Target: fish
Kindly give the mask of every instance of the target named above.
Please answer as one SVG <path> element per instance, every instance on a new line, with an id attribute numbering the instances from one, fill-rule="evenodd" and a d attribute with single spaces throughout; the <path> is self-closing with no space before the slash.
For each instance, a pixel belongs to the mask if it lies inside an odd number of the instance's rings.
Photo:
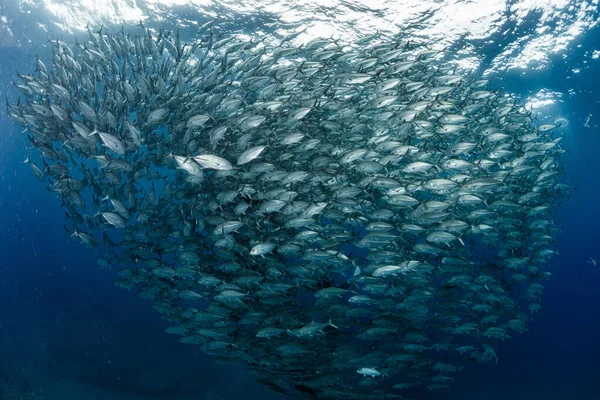
<path id="1" fill-rule="evenodd" d="M 364 376 L 365 377 L 370 377 L 374 378 L 380 376 L 381 376 L 381 374 L 377 369 L 370 367 L 360 367 L 356 372 Z"/>
<path id="2" fill-rule="evenodd" d="M 590 264 L 593 264 L 595 267 L 597 264 L 597 263 L 596 259 L 590 257 L 588 260 L 589 265 Z"/>
<path id="3" fill-rule="evenodd" d="M 265 150 L 266 146 L 256 146 L 248 149 L 238 156 L 236 164 L 239 165 L 243 165 L 248 163 L 258 158 L 263 151 Z"/>
<path id="4" fill-rule="evenodd" d="M 221 157 L 213 155 L 207 154 L 199 154 L 201 155 L 194 156 L 193 160 L 199 164 L 202 168 L 207 169 L 211 169 L 225 171 L 232 169 L 233 167 L 229 161 Z"/>
<path id="5" fill-rule="evenodd" d="M 111 134 L 98 131 L 96 127 L 88 136 L 99 135 L 103 144 L 108 148 L 114 152 L 121 155 L 125 154 L 125 148 L 122 142 L 117 138 Z"/>
<path id="6" fill-rule="evenodd" d="M 53 57 L 33 60 L 32 73 L 15 77 L 15 101 L 7 103 L 7 113 L 26 136 L 28 168 L 65 209 L 64 236 L 105 253 L 100 264 L 117 270 L 115 284 L 149 300 L 158 314 L 170 323 L 166 331 L 220 360 L 247 365 L 268 388 L 296 398 L 377 399 L 403 395 L 413 387 L 437 389 L 448 386 L 466 364 L 498 361 L 497 344 L 527 330 L 530 317 L 541 309 L 544 280 L 552 277 L 548 266 L 557 253 L 559 231 L 552 219 L 557 208 L 575 189 L 563 182 L 561 124 L 538 125 L 531 112 L 512 94 L 489 89 L 489 81 L 464 74 L 445 61 L 446 50 L 435 50 L 406 36 L 393 37 L 377 32 L 350 41 L 320 37 L 301 44 L 304 30 L 243 38 L 221 32 L 217 19 L 201 24 L 196 39 L 185 44 L 182 33 L 142 29 L 137 33 L 90 31 L 80 44 L 52 40 Z"/>
<path id="7" fill-rule="evenodd" d="M 118 214 L 113 212 L 102 212 L 101 214 L 102 216 L 109 224 L 119 228 L 125 228 L 125 222 L 122 217 Z"/>

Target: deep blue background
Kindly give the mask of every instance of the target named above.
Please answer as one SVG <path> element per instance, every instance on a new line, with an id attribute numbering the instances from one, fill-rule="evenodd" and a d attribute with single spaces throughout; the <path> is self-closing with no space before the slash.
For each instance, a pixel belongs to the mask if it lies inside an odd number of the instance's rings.
<path id="1" fill-rule="evenodd" d="M 57 198 L 46 191 L 23 162 L 25 155 L 26 138 L 1 112 L 0 117 L 0 384 L 10 382 L 25 391 L 38 393 L 48 400 L 71 399 L 181 399 L 282 399 L 255 383 L 240 367 L 217 365 L 191 345 L 180 344 L 177 337 L 163 333 L 166 325 L 152 308 L 150 302 L 112 285 L 113 274 L 96 265 L 97 252 L 63 236 L 63 211 Z M 502 344 L 499 349 L 500 362 L 469 367 L 458 376 L 451 389 L 423 393 L 423 400 L 600 399 L 600 312 L 600 268 L 585 262 L 589 257 L 600 258 L 600 161 L 600 132 L 594 121 L 600 121 L 600 60 L 585 58 L 586 52 L 599 49 L 600 29 L 593 29 L 570 44 L 566 59 L 557 55 L 549 67 L 539 71 L 528 70 L 494 76 L 494 85 L 526 97 L 545 89 L 565 93 L 558 104 L 543 109 L 541 119 L 551 121 L 560 115 L 571 122 L 564 130 L 563 146 L 570 149 L 564 159 L 566 173 L 563 180 L 579 187 L 577 193 L 564 201 L 556 216 L 556 224 L 562 228 L 558 249 L 560 256 L 553 261 L 551 269 L 554 275 L 546 284 L 543 308 L 530 325 L 530 331 Z M 0 46 L 0 93 L 3 97 L 16 67 L 25 72 L 33 68 L 33 55 L 21 48 Z M 592 113 L 592 128 L 584 128 L 583 123 L 588 113 Z M 482 45 L 481 54 L 494 53 L 496 49 Z M 582 68 L 580 73 L 572 73 L 573 68 Z"/>

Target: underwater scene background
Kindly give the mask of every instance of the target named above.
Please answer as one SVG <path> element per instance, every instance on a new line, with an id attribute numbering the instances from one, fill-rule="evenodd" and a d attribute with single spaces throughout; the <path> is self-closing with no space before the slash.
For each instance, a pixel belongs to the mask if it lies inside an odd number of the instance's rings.
<path id="1" fill-rule="evenodd" d="M 498 362 L 468 365 L 447 388 L 434 391 L 421 388 L 410 394 L 424 400 L 517 399 L 599 399 L 597 381 L 600 376 L 600 323 L 597 307 L 600 302 L 600 267 L 594 264 L 600 253 L 600 188 L 599 136 L 600 40 L 598 1 L 326 1 L 192 1 L 101 1 L 0 0 L 0 95 L 12 102 L 19 96 L 13 84 L 15 71 L 24 74 L 35 69 L 35 57 L 48 61 L 52 53 L 48 37 L 70 43 L 88 36 L 85 28 L 135 31 L 139 22 L 154 30 L 179 28 L 183 38 L 191 41 L 199 25 L 216 18 L 221 31 L 248 38 L 306 29 L 297 39 L 299 45 L 320 36 L 354 41 L 373 33 L 415 35 L 421 41 L 442 44 L 452 51 L 461 68 L 490 80 L 490 86 L 513 94 L 534 111 L 536 123 L 558 125 L 562 139 L 564 175 L 561 180 L 577 189 L 559 205 L 553 221 L 560 230 L 550 268 L 552 277 L 544 282 L 543 307 L 527 324 L 529 330 L 497 344 Z M 103 249 L 86 247 L 63 231 L 64 215 L 60 199 L 45 189 L 24 161 L 30 144 L 3 108 L 0 112 L 0 388 L 0 400 L 27 399 L 217 400 L 289 398 L 270 391 L 246 373 L 244 365 L 218 364 L 197 346 L 181 344 L 178 337 L 164 332 L 168 325 L 152 307 L 150 301 L 113 285 L 116 272 L 97 264 Z"/>

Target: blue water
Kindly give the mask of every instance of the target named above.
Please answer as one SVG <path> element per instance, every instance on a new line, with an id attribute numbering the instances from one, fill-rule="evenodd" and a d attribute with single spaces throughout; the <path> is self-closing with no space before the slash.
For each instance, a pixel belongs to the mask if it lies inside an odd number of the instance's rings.
<path id="1" fill-rule="evenodd" d="M 242 366 L 218 365 L 193 346 L 180 344 L 177 337 L 163 333 L 166 326 L 148 301 L 112 285 L 113 273 L 95 264 L 100 254 L 63 235 L 64 212 L 57 197 L 47 192 L 23 162 L 27 138 L 0 112 L 0 400 L 27 399 L 113 399 L 120 400 L 173 399 L 177 400 L 282 399 L 253 381 Z M 576 193 L 563 201 L 554 221 L 562 230 L 558 246 L 559 255 L 550 266 L 554 276 L 545 284 L 544 307 L 529 325 L 529 331 L 499 345 L 499 363 L 468 366 L 457 378 L 450 389 L 420 393 L 421 400 L 600 399 L 597 383 L 600 378 L 600 267 L 587 263 L 588 258 L 600 258 L 600 126 L 600 60 L 591 55 L 600 48 L 600 29 L 592 25 L 565 43 L 565 48 L 552 54 L 542 63 L 531 62 L 523 68 L 505 68 L 494 63 L 503 46 L 539 35 L 539 11 L 534 9 L 515 27 L 506 22 L 507 34 L 491 34 L 488 40 L 464 38 L 480 61 L 480 73 L 493 67 L 489 77 L 494 84 L 527 100 L 544 89 L 557 94 L 552 104 L 541 107 L 539 119 L 552 122 L 560 116 L 570 123 L 563 131 L 563 147 L 571 150 L 564 156 L 565 181 L 579 187 Z M 0 14 L 10 17 L 0 23 L 0 96 L 16 95 L 9 84 L 16 71 L 32 71 L 34 55 L 49 55 L 44 45 L 46 33 L 38 27 L 42 23 L 52 36 L 73 37 L 52 24 L 56 15 L 44 9 L 43 2 L 32 1 L 28 8 L 16 1 L 0 0 Z M 181 12 L 189 17 L 190 10 L 172 7 L 170 18 Z M 590 18 L 598 20 L 597 2 L 591 4 Z M 593 114 L 589 129 L 582 126 L 589 113 Z M 509 2 L 508 13 L 522 2 Z M 242 29 L 252 30 L 250 22 Z"/>

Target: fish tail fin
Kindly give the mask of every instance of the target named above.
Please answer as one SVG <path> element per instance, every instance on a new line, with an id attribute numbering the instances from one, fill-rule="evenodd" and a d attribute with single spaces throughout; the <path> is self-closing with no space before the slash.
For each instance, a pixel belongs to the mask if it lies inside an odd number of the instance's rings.
<path id="1" fill-rule="evenodd" d="M 89 135 L 88 133 L 88 137 L 90 137 L 94 135 L 94 134 L 98 134 L 99 132 L 97 128 L 97 126 L 98 125 L 94 124 L 94 128 L 92 132 Z"/>
<path id="2" fill-rule="evenodd" d="M 327 323 L 327 325 L 332 327 L 336 329 L 339 329 L 339 327 L 338 327 L 332 323 L 332 319 L 330 318 Z"/>

